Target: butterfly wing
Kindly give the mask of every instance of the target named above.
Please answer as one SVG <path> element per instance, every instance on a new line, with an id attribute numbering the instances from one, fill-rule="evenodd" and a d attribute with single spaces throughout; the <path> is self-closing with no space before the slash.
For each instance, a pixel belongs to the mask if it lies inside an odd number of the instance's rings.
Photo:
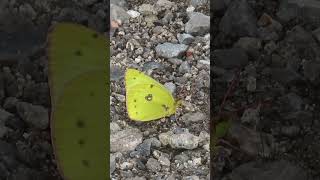
<path id="1" fill-rule="evenodd" d="M 174 99 L 170 92 L 161 84 L 156 81 L 150 77 L 147 76 L 141 72 L 133 69 L 128 69 L 126 73 L 126 86 L 127 108 L 129 117 L 133 120 L 142 121 L 149 121 L 161 118 L 175 113 L 176 108 Z"/>
<path id="2" fill-rule="evenodd" d="M 79 76 L 68 83 L 65 88 L 56 104 L 55 110 L 52 114 L 52 121 L 53 141 L 56 157 L 59 163 L 59 168 L 65 179 L 72 180 L 89 180 L 87 179 L 103 180 L 107 178 L 108 176 L 107 170 L 109 166 L 107 149 L 109 144 L 108 139 L 108 129 L 106 125 L 108 117 L 108 114 L 106 110 L 106 103 L 109 99 L 109 96 L 106 96 L 106 91 L 104 82 L 107 80 L 106 73 L 101 71 L 94 71 L 96 72 L 85 73 Z"/>
<path id="3" fill-rule="evenodd" d="M 48 51 L 49 59 L 49 74 L 50 72 L 49 80 L 51 85 L 52 97 L 52 104 L 55 104 L 65 85 L 68 81 L 85 72 L 96 70 L 105 70 L 107 66 L 106 58 L 109 54 L 107 46 L 108 44 L 107 39 L 103 35 L 81 25 L 74 24 L 68 23 L 57 23 L 49 34 L 49 47 Z"/>

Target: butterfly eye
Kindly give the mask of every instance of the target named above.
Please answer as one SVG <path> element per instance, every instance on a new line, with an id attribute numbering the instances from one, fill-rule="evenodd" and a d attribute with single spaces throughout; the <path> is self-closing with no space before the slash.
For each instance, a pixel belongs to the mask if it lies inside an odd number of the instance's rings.
<path id="1" fill-rule="evenodd" d="M 149 95 L 145 96 L 145 98 L 147 101 L 151 101 L 152 99 L 152 94 L 147 94 Z"/>

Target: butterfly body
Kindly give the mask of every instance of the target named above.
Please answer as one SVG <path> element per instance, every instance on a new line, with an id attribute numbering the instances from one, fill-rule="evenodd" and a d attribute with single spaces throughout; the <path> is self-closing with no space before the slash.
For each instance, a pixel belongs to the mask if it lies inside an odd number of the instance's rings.
<path id="1" fill-rule="evenodd" d="M 149 121 L 172 115 L 176 112 L 176 102 L 169 90 L 167 89 L 161 84 L 155 80 L 141 72 L 134 69 L 128 69 L 125 76 L 126 88 L 126 102 L 128 114 L 130 119 L 138 121 Z"/>

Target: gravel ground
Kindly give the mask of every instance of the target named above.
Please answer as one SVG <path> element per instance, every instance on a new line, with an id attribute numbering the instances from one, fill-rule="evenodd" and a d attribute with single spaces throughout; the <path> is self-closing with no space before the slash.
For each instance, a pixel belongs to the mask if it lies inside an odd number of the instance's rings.
<path id="1" fill-rule="evenodd" d="M 79 23 L 97 30 L 106 34 L 108 26 L 107 20 L 108 8 L 108 1 L 98 0 L 80 0 L 76 1 L 54 0 L 28 0 L 24 1 L 20 0 L 0 0 L 0 7 L 0 104 L 0 180 L 58 180 L 62 179 L 57 171 L 53 154 L 51 142 L 49 122 L 50 104 L 48 81 L 46 46 L 46 38 L 49 27 L 56 22 L 66 21 Z"/>
<path id="2" fill-rule="evenodd" d="M 245 179 L 286 179 L 291 180 L 320 179 L 320 131 L 319 111 L 320 105 L 319 101 L 320 69 L 320 20 L 320 1 L 312 0 L 298 1 L 284 0 L 280 1 L 274 0 L 267 1 L 259 0 L 214 0 L 213 5 L 212 24 L 213 38 L 211 48 L 213 52 L 212 57 L 215 65 L 212 69 L 214 78 L 211 82 L 214 99 L 213 106 L 216 118 L 222 104 L 223 98 L 230 86 L 234 87 L 224 104 L 223 111 L 224 116 L 232 120 L 226 136 L 217 143 L 215 153 L 212 159 L 213 165 L 212 175 L 214 179 L 232 180 Z M 219 119 L 215 118 L 217 124 Z"/>
<path id="3" fill-rule="evenodd" d="M 209 27 L 210 23 L 208 1 L 169 1 L 165 0 L 151 1 L 111 1 L 111 18 L 113 22 L 111 44 L 111 117 L 111 175 L 112 179 L 133 179 L 137 180 L 152 179 L 209 179 L 209 164 L 210 160 L 209 145 L 209 84 L 210 76 L 209 71 L 210 65 L 209 46 L 210 42 Z M 124 78 L 124 71 L 129 67 L 140 70 L 156 79 L 166 86 L 177 98 L 183 100 L 183 104 L 172 117 L 150 122 L 137 122 L 129 119 L 126 112 Z"/>

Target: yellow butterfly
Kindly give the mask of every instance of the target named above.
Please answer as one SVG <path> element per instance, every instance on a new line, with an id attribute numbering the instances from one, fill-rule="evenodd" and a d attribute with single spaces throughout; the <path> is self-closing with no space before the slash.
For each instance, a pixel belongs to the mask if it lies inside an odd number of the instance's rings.
<path id="1" fill-rule="evenodd" d="M 152 78 L 137 70 L 133 69 L 127 69 L 125 76 L 126 94 L 126 102 L 128 114 L 130 119 L 138 121 L 149 121 L 154 120 L 174 114 L 180 101 L 176 102 L 170 91 L 161 84 Z"/>

